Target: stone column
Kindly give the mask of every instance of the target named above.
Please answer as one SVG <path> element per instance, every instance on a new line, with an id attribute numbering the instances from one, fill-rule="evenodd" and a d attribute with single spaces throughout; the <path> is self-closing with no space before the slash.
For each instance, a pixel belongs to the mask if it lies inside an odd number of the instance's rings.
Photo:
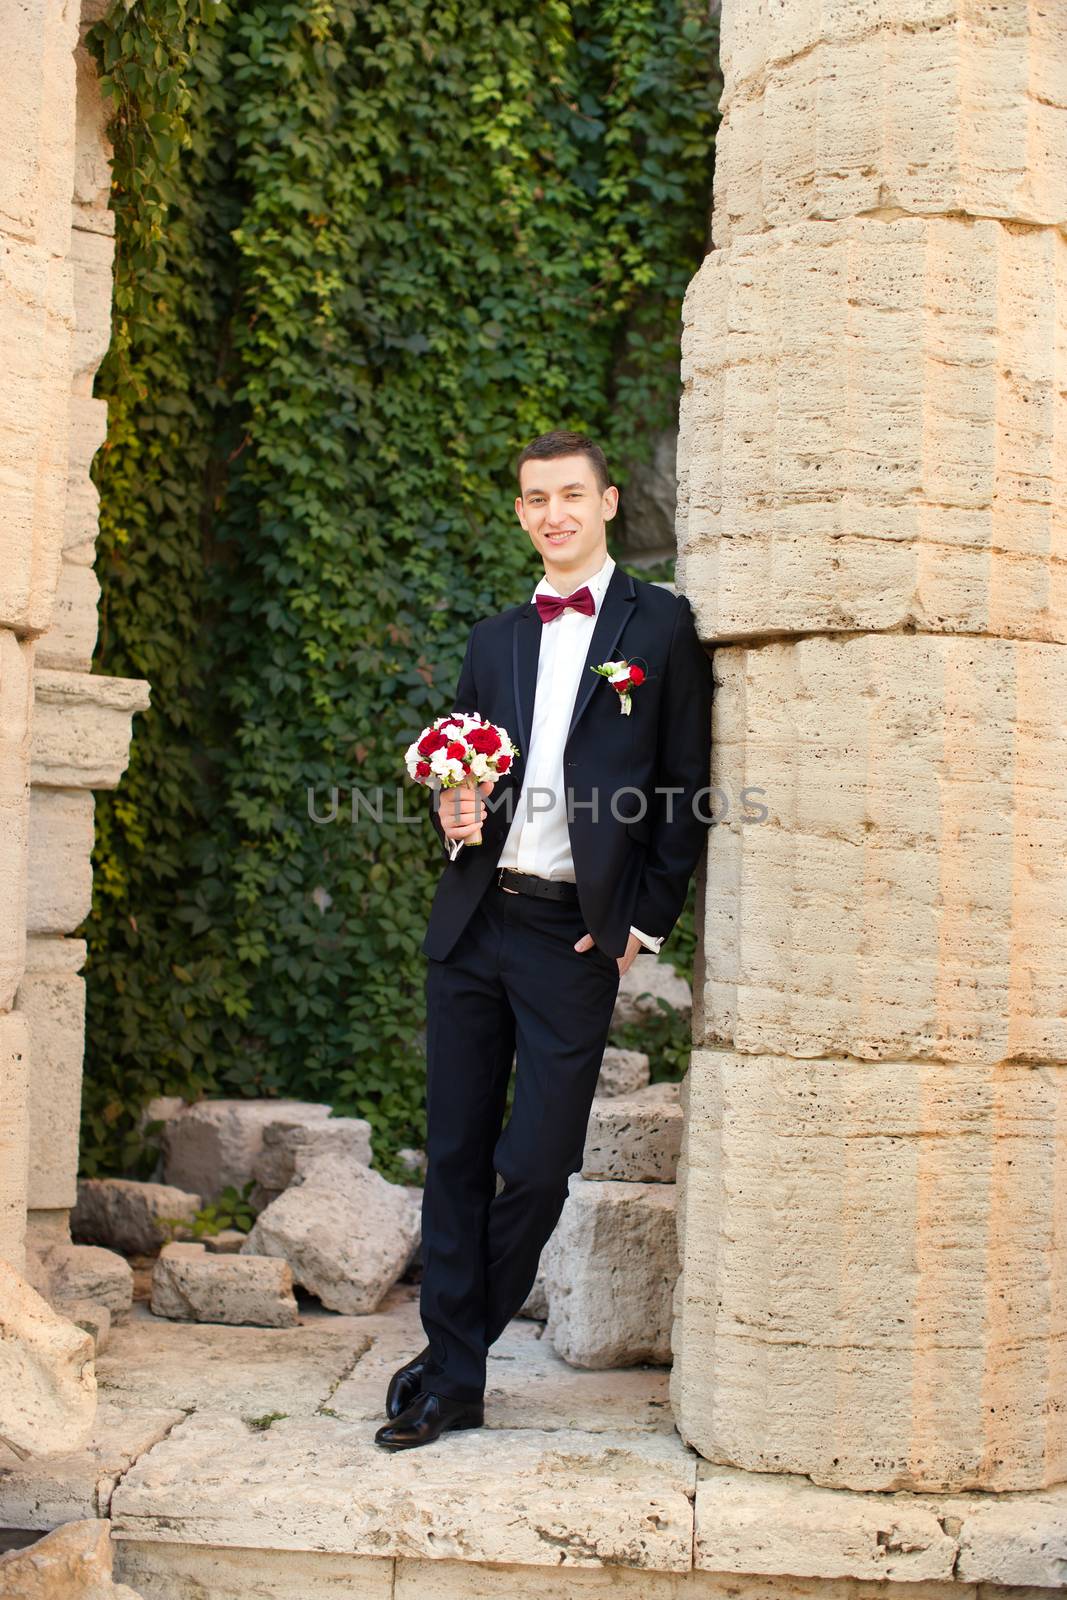
<path id="1" fill-rule="evenodd" d="M 48 1293 L 49 1278 L 40 1256 L 56 1245 L 71 1250 L 67 1217 L 75 1198 L 83 1037 L 82 942 L 64 939 L 87 912 L 91 887 L 92 788 L 116 783 L 127 761 L 132 713 L 148 704 L 147 684 L 91 675 L 98 590 L 92 568 L 97 504 L 88 469 L 106 428 L 106 402 L 92 397 L 93 377 L 109 339 L 112 220 L 107 210 L 108 158 L 92 66 L 78 39 L 93 17 L 70 0 L 25 0 L 10 12 L 4 92 L 0 99 L 0 338 L 0 728 L 0 1436 L 21 1453 L 74 1448 L 88 1436 L 95 1405 L 91 1338 L 52 1310 L 27 1279 Z M 26 1236 L 32 1217 L 44 1223 L 40 1237 Z"/>
<path id="2" fill-rule="evenodd" d="M 723 0 L 724 93 L 715 194 L 715 245 L 689 289 L 684 314 L 678 577 L 717 653 L 712 772 L 728 814 L 711 832 L 680 1185 L 682 1274 L 676 1295 L 671 1399 L 682 1435 L 710 1461 L 860 1489 L 1027 1489 L 1067 1479 L 1067 423 L 1064 312 L 1067 283 L 1067 34 L 1060 9 L 1011 0 Z"/>

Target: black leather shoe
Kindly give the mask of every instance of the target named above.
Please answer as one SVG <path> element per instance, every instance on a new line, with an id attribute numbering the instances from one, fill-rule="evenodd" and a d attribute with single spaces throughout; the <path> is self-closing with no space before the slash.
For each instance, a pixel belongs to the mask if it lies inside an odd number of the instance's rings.
<path id="1" fill-rule="evenodd" d="M 410 1361 L 396 1371 L 390 1380 L 387 1390 L 385 1409 L 388 1417 L 392 1419 L 408 1406 L 420 1391 L 422 1374 L 430 1358 L 430 1350 L 428 1344 Z"/>
<path id="2" fill-rule="evenodd" d="M 484 1424 L 484 1402 L 466 1402 L 430 1391 L 422 1391 L 394 1420 L 378 1429 L 375 1435 L 375 1442 L 387 1449 L 399 1449 L 419 1446 L 431 1442 L 446 1430 L 480 1427 Z"/>

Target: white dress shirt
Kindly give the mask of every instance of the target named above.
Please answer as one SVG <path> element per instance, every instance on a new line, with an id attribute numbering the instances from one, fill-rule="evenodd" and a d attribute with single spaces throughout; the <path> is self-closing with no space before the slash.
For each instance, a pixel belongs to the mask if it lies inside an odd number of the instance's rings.
<path id="1" fill-rule="evenodd" d="M 568 607 L 549 623 L 543 623 L 538 658 L 533 722 L 526 759 L 525 781 L 497 865 L 549 879 L 576 881 L 567 822 L 564 771 L 564 747 L 594 625 L 615 566 L 609 554 L 599 570 L 574 588 L 589 587 L 596 610 L 587 615 Z M 652 951 L 660 950 L 663 936 L 651 936 L 632 926 L 631 931 Z M 532 593 L 562 596 L 556 588 L 543 576 Z"/>

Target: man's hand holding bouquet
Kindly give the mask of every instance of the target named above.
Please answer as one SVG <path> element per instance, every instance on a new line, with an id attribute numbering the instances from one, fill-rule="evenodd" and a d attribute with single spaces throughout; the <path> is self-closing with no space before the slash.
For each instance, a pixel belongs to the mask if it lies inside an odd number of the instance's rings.
<path id="1" fill-rule="evenodd" d="M 447 799 L 442 795 L 438 814 L 445 835 L 452 843 L 449 859 L 454 860 L 461 844 L 476 845 L 482 843 L 481 826 L 486 810 L 483 797 L 491 792 L 496 780 L 508 770 L 518 753 L 505 730 L 476 715 L 457 712 L 438 718 L 406 750 L 405 761 L 409 777 L 431 789 L 454 791 Z"/>

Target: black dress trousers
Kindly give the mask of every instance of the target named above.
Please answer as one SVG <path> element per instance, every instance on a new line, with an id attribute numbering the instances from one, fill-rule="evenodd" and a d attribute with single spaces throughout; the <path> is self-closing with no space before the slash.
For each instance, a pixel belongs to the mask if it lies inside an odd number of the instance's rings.
<path id="1" fill-rule="evenodd" d="M 595 945 L 581 953 L 572 947 L 587 929 L 578 903 L 510 893 L 492 881 L 446 960 L 427 959 L 427 1165 L 422 1205 L 423 1267 L 419 1310 L 432 1357 L 422 1377 L 422 1389 L 473 1402 L 484 1396 L 487 1349 L 499 1336 L 532 1289 L 543 1247 L 555 1227 L 567 1196 L 569 1175 L 580 1170 L 589 1116 L 620 981 L 618 962 Z M 506 1128 L 503 1119 L 513 1056 L 517 1065 L 514 1099 Z M 498 1172 L 505 1182 L 496 1194 Z"/>

